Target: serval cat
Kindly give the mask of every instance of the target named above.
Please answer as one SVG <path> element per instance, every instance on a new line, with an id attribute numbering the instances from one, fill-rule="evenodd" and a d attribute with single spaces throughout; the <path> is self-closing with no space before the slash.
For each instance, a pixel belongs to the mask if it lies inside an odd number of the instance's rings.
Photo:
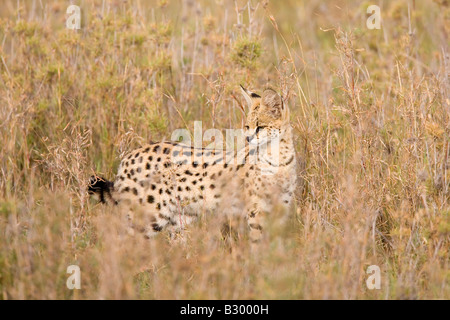
<path id="1" fill-rule="evenodd" d="M 203 148 L 195 148 L 175 142 L 163 142 L 146 145 L 125 155 L 120 164 L 115 181 L 111 182 L 96 176 L 91 177 L 89 193 L 96 194 L 101 202 L 120 206 L 126 212 L 133 229 L 143 232 L 147 238 L 168 227 L 172 229 L 178 230 L 197 218 L 202 212 L 218 210 L 220 205 L 220 211 L 236 211 L 245 216 L 248 222 L 250 240 L 255 243 L 261 238 L 264 214 L 270 214 L 275 205 L 280 204 L 287 208 L 291 203 L 296 185 L 296 164 L 292 130 L 289 121 L 289 112 L 280 95 L 270 88 L 264 90 L 261 96 L 240 87 L 249 108 L 244 134 L 247 144 L 241 150 L 229 152 Z M 144 217 L 145 224 L 138 224 L 136 216 Z"/>

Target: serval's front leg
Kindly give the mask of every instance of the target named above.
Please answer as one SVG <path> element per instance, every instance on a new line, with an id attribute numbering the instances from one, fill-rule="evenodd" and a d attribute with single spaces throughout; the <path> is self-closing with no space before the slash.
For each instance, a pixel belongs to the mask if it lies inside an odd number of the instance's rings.
<path id="1" fill-rule="evenodd" d="M 262 233 L 264 221 L 264 213 L 263 211 L 256 207 L 252 207 L 247 210 L 247 217 L 249 229 L 249 238 L 252 243 L 257 243 L 261 241 L 262 237 Z"/>

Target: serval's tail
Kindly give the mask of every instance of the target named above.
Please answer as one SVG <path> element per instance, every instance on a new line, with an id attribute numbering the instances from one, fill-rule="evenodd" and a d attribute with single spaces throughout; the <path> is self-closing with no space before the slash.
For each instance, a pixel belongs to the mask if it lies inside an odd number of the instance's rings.
<path id="1" fill-rule="evenodd" d="M 97 197 L 100 202 L 108 204 L 117 204 L 113 197 L 114 183 L 103 178 L 98 176 L 91 176 L 90 179 L 88 189 L 88 193 Z"/>

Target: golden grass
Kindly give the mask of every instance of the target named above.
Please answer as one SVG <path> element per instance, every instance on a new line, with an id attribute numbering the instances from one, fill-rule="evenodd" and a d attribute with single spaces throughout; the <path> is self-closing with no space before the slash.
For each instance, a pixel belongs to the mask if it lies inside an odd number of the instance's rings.
<path id="1" fill-rule="evenodd" d="M 74 32 L 65 28 L 66 1 L 8 1 L 0 4 L 0 294 L 1 299 L 318 299 L 449 299 L 450 173 L 449 2 L 403 0 L 370 2 L 348 1 L 279 1 L 275 3 L 236 1 L 79 1 L 82 11 L 82 29 Z M 301 183 L 290 216 L 273 212 L 268 218 L 267 238 L 260 246 L 258 254 L 251 254 L 244 231 L 230 247 L 220 239 L 220 212 L 205 215 L 174 241 L 164 233 L 150 241 L 126 235 L 121 214 L 88 199 L 85 186 L 94 170 L 112 179 L 121 154 L 143 142 L 169 139 L 174 128 L 193 128 L 194 120 L 203 120 L 203 128 L 241 128 L 243 123 L 238 84 L 256 90 L 270 84 L 289 98 L 299 157 Z M 381 5 L 382 30 L 366 29 L 366 7 L 371 4 Z M 365 284 L 367 266 L 378 265 L 382 273 L 381 290 L 368 290 Z M 81 290 L 66 289 L 66 268 L 73 263 L 81 267 Z"/>

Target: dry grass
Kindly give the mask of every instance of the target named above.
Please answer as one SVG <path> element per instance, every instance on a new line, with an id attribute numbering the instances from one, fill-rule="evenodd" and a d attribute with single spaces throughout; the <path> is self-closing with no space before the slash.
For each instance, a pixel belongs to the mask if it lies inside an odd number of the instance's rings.
<path id="1" fill-rule="evenodd" d="M 82 29 L 76 32 L 65 29 L 66 1 L 10 1 L 0 3 L 0 295 L 1 299 L 119 299 L 123 298 L 178 299 L 244 299 L 248 298 L 291 299 L 332 298 L 355 299 L 449 299 L 450 173 L 449 1 L 379 1 L 383 20 L 381 30 L 366 29 L 368 1 L 278 1 L 274 3 L 231 1 L 77 1 L 82 9 Z M 241 128 L 243 119 L 238 88 L 241 83 L 255 90 L 269 83 L 290 97 L 292 122 L 295 128 L 297 150 L 302 159 L 299 174 L 303 178 L 290 217 L 283 217 L 275 212 L 269 217 L 268 240 L 261 244 L 259 255 L 251 255 L 244 235 L 230 250 L 220 238 L 218 213 L 204 216 L 175 242 L 163 234 L 151 241 L 127 236 L 119 213 L 88 200 L 85 184 L 94 170 L 110 178 L 114 176 L 120 154 L 146 141 L 168 139 L 173 129 L 187 127 L 192 130 L 194 120 L 203 120 L 203 128 Z M 66 289 L 66 267 L 72 264 L 80 265 L 82 290 Z M 376 264 L 382 269 L 381 290 L 366 289 L 366 267 Z"/>

